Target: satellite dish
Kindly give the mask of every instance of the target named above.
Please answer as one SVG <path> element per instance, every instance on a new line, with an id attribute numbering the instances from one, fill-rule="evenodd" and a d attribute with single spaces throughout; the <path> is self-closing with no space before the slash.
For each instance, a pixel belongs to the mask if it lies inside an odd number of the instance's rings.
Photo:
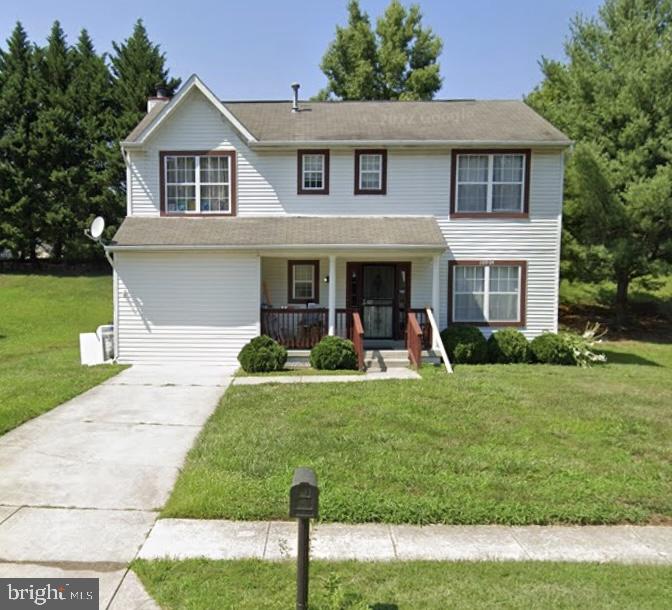
<path id="1" fill-rule="evenodd" d="M 105 228 L 105 221 L 103 217 L 99 216 L 92 221 L 90 228 L 90 233 L 92 237 L 96 240 L 100 238 Z"/>

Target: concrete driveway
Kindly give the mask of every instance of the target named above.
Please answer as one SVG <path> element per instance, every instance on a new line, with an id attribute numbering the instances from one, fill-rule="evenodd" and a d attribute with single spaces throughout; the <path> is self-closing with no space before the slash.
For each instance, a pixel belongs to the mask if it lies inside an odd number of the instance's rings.
<path id="1" fill-rule="evenodd" d="M 54 576 L 66 569 L 71 576 L 93 572 L 101 574 L 101 607 L 106 608 L 112 598 L 124 607 L 149 607 L 150 601 L 137 599 L 132 604 L 133 591 L 142 592 L 131 573 L 124 579 L 127 565 L 135 556 L 154 523 L 157 511 L 166 501 L 188 451 L 231 380 L 232 371 L 217 367 L 146 367 L 131 368 L 74 399 L 0 437 L 0 576 Z"/>

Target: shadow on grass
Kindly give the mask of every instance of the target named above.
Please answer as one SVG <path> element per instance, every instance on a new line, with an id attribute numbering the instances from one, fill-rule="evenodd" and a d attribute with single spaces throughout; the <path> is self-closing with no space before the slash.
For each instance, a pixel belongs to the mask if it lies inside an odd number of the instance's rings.
<path id="1" fill-rule="evenodd" d="M 663 366 L 654 361 L 642 357 L 632 353 L 625 353 L 601 349 L 600 351 L 606 355 L 608 364 L 616 364 L 635 365 L 659 367 Z"/>
<path id="2" fill-rule="evenodd" d="M 399 606 L 397 604 L 381 603 L 375 603 L 370 606 L 370 610 L 399 610 Z"/>

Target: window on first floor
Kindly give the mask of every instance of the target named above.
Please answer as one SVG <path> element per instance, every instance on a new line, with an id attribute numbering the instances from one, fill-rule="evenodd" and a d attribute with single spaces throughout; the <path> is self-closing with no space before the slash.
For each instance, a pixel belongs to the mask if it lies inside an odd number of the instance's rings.
<path id="1" fill-rule="evenodd" d="M 506 324 L 520 324 L 523 320 L 523 311 L 525 271 L 524 263 L 514 263 L 478 264 L 455 264 L 452 268 L 452 303 L 451 320 L 455 322 L 487 325 Z"/>
<path id="2" fill-rule="evenodd" d="M 517 152 L 494 153 L 462 152 L 454 154 L 453 161 L 456 166 L 455 176 L 453 213 L 478 214 L 521 214 L 526 212 L 527 184 L 526 177 L 529 161 L 529 153 L 525 151 Z"/>
<path id="3" fill-rule="evenodd" d="M 164 196 L 164 210 L 169 214 L 230 214 L 232 210 L 232 156 L 228 154 L 172 154 L 168 153 L 163 156 Z"/>
<path id="4" fill-rule="evenodd" d="M 298 303 L 319 302 L 318 286 L 319 270 L 319 261 L 289 261 L 288 275 L 289 277 L 289 302 L 294 303 Z"/>

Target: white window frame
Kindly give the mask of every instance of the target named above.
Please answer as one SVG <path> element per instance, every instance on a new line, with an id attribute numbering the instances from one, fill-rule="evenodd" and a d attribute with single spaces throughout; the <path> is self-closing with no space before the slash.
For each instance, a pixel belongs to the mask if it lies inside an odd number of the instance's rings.
<path id="1" fill-rule="evenodd" d="M 322 153 L 303 152 L 301 155 L 301 163 L 302 167 L 301 178 L 302 181 L 301 190 L 306 191 L 325 191 L 326 187 L 325 183 L 326 177 L 326 155 Z M 321 186 L 317 187 L 313 186 L 306 186 L 306 175 L 305 160 L 307 156 L 319 157 L 322 159 L 321 176 Z M 308 170 L 308 173 L 318 173 L 316 170 Z"/>
<path id="2" fill-rule="evenodd" d="M 383 188 L 383 165 L 384 161 L 382 153 L 361 153 L 358 157 L 358 172 L 359 186 L 358 184 L 359 191 L 365 192 L 369 191 L 374 192 L 380 192 Z M 378 170 L 362 170 L 362 157 L 379 157 L 379 166 Z M 374 188 L 370 187 L 364 187 L 362 179 L 365 173 L 368 174 L 376 174 L 378 177 L 378 186 Z"/>
<path id="3" fill-rule="evenodd" d="M 164 209 L 166 214 L 183 216 L 190 215 L 232 215 L 232 166 L 231 155 L 185 154 L 169 154 L 165 155 L 163 159 L 164 185 Z M 192 211 L 187 210 L 183 211 L 173 210 L 168 209 L 168 186 L 195 186 L 196 205 L 196 209 Z M 185 183 L 176 183 L 168 181 L 168 159 L 173 158 L 195 158 L 195 182 Z M 201 211 L 201 186 L 223 186 L 227 187 L 228 193 L 228 210 L 213 210 Z M 205 157 L 212 158 L 225 158 L 227 161 L 227 168 L 228 182 L 201 182 L 200 165 L 200 160 Z"/>
<path id="4" fill-rule="evenodd" d="M 452 267 L 451 319 L 453 323 L 478 325 L 487 326 L 491 324 L 514 325 L 522 323 L 522 291 L 526 289 L 523 285 L 523 269 L 524 263 L 514 262 L 509 262 L 498 264 L 491 262 L 483 262 L 483 264 L 464 264 L 460 265 L 459 262 Z M 518 272 L 517 315 L 515 320 L 511 320 L 491 319 L 489 306 L 490 302 L 490 271 L 492 267 L 516 267 Z M 481 293 L 461 292 L 456 292 L 457 282 L 457 268 L 476 267 L 484 268 L 484 279 L 483 308 L 484 318 L 480 320 L 457 319 L 456 314 L 456 300 L 455 296 L 458 294 L 479 294 Z M 494 294 L 515 294 L 511 292 L 497 292 Z"/>
<path id="5" fill-rule="evenodd" d="M 292 288 L 291 300 L 295 302 L 316 302 L 316 297 L 317 289 L 315 277 L 316 273 L 316 265 L 312 262 L 293 262 L 290 268 L 292 276 L 292 280 L 291 284 Z M 310 283 L 312 291 L 311 292 L 311 296 L 307 297 L 296 297 L 296 291 L 297 281 L 295 272 L 297 267 L 310 267 L 311 271 Z M 300 280 L 300 284 L 308 284 L 307 280 Z"/>
<path id="6" fill-rule="evenodd" d="M 471 153 L 460 153 L 456 155 L 455 161 L 456 165 L 455 172 L 455 213 L 472 214 L 511 214 L 524 213 L 525 209 L 525 193 L 527 166 L 527 160 L 528 156 L 526 152 L 510 152 L 480 153 L 475 151 Z M 483 182 L 465 182 L 460 180 L 459 162 L 462 157 L 469 157 L 472 156 L 483 156 L 488 157 L 488 168 L 487 183 Z M 497 156 L 517 156 L 522 157 L 523 161 L 521 181 L 509 182 L 494 181 L 494 158 Z M 472 184 L 487 184 L 486 207 L 486 211 L 470 210 L 460 210 L 459 203 L 459 195 L 460 191 L 459 186 L 463 184 L 465 185 Z M 518 210 L 492 210 L 494 185 L 503 185 L 521 185 L 521 195 Z"/>

